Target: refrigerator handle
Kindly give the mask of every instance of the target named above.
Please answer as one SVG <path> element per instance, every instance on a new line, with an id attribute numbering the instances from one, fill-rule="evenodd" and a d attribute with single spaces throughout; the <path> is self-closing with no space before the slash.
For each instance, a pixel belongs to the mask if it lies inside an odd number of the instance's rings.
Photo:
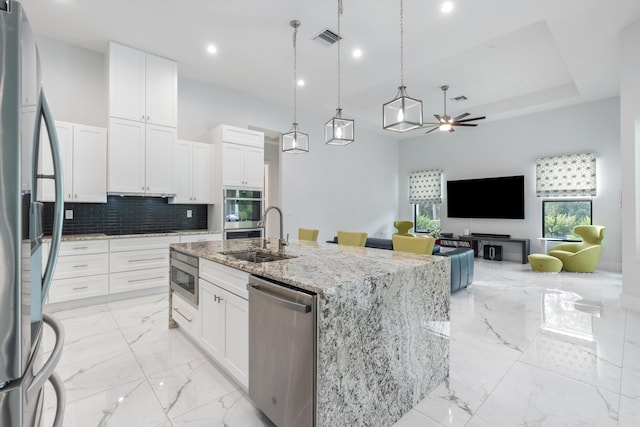
<path id="1" fill-rule="evenodd" d="M 66 402 L 64 384 L 62 380 L 57 373 L 54 372 L 49 379 L 49 380 L 53 387 L 56 395 L 56 414 L 53 422 L 52 427 L 62 427 L 63 420 Z"/>
<path id="2" fill-rule="evenodd" d="M 51 245 L 43 277 L 41 299 L 44 304 L 52 280 L 60 244 L 62 231 L 64 208 L 64 200 L 63 177 L 62 165 L 58 139 L 54 121 L 48 102 L 42 87 L 39 94 L 36 112 L 36 120 L 34 133 L 34 137 L 32 183 L 32 201 L 37 202 L 37 178 L 53 179 L 55 184 L 55 193 L 54 214 Z M 43 176 L 37 174 L 38 157 L 40 152 L 39 148 L 40 144 L 40 131 L 42 118 L 44 120 L 50 143 L 54 172 L 53 176 Z"/>
<path id="3" fill-rule="evenodd" d="M 37 396 L 46 381 L 48 381 L 53 374 L 61 356 L 64 342 L 64 329 L 61 323 L 50 315 L 43 313 L 43 321 L 51 327 L 56 336 L 56 340 L 54 348 L 49 357 L 38 372 L 34 376 L 26 391 L 28 401 L 36 396 Z M 62 394 L 55 392 L 58 396 L 58 403 L 63 402 L 64 404 L 64 390 L 62 390 Z M 38 345 L 40 345 L 40 339 Z"/>

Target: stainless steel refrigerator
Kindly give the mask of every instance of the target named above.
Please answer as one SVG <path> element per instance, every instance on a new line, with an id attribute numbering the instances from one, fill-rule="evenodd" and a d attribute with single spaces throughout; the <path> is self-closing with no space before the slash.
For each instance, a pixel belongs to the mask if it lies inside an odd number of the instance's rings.
<path id="1" fill-rule="evenodd" d="M 54 371 L 61 354 L 65 331 L 55 319 L 41 311 L 53 276 L 62 231 L 63 193 L 61 174 L 61 164 L 54 124 L 46 99 L 40 85 L 40 74 L 37 47 L 23 8 L 19 2 L 0 0 L 0 427 L 40 426 L 43 411 L 44 385 L 49 380 L 57 397 L 57 411 L 53 426 L 61 426 L 65 401 L 62 383 Z M 54 179 L 56 189 L 55 216 L 50 250 L 45 264 L 42 249 L 42 204 L 37 202 L 37 184 L 38 179 Z M 38 175 L 37 170 L 42 122 L 49 136 L 55 173 L 51 176 Z M 56 337 L 54 348 L 45 359 L 41 346 L 45 324 L 49 324 Z"/>

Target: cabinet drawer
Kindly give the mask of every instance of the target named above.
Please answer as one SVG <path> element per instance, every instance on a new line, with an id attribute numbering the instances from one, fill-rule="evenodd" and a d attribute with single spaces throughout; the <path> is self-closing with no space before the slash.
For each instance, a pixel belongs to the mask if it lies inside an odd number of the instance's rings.
<path id="1" fill-rule="evenodd" d="M 108 275 L 104 274 L 95 276 L 56 280 L 53 281 L 49 291 L 48 302 L 53 303 L 61 302 L 79 299 L 104 295 L 108 294 Z"/>
<path id="2" fill-rule="evenodd" d="M 89 276 L 102 274 L 106 274 L 110 271 L 108 267 L 109 259 L 108 254 L 104 253 L 105 254 L 96 254 L 69 256 L 62 256 L 58 258 L 54 275 L 54 280 L 66 279 L 74 277 Z"/>
<path id="3" fill-rule="evenodd" d="M 177 234 L 174 236 L 168 236 L 148 237 L 134 238 L 112 239 L 110 242 L 110 248 L 111 252 L 130 251 L 136 250 L 155 249 L 163 248 L 167 249 L 170 244 L 179 242 L 179 237 Z"/>
<path id="4" fill-rule="evenodd" d="M 180 243 L 194 242 L 209 241 L 218 241 L 222 240 L 222 233 L 211 233 L 209 234 L 205 234 L 183 235 L 180 236 Z"/>
<path id="5" fill-rule="evenodd" d="M 63 241 L 60 245 L 59 256 L 90 254 L 101 253 L 107 253 L 109 249 L 109 242 L 106 240 L 94 240 L 72 241 Z"/>
<path id="6" fill-rule="evenodd" d="M 122 272 L 146 269 L 163 268 L 168 272 L 169 266 L 169 248 L 157 249 L 140 251 L 118 252 L 114 252 L 110 253 L 110 272 Z"/>
<path id="7" fill-rule="evenodd" d="M 173 292 L 172 297 L 172 317 L 178 324 L 180 328 L 197 340 L 199 340 L 200 332 L 200 316 L 198 307 L 191 304 L 181 297 L 181 296 Z"/>
<path id="8" fill-rule="evenodd" d="M 246 300 L 248 299 L 248 292 L 246 288 L 248 282 L 249 274 L 208 260 L 200 259 L 199 272 L 200 277 Z"/>
<path id="9" fill-rule="evenodd" d="M 164 287 L 169 288 L 169 272 L 167 268 L 157 268 L 138 271 L 128 272 L 113 273 L 109 275 L 109 293 L 115 293 L 159 287 Z"/>

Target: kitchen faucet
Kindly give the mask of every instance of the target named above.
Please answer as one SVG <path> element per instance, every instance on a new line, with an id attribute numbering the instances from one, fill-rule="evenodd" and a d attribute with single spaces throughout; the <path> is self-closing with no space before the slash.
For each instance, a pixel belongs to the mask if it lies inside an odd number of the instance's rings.
<path id="1" fill-rule="evenodd" d="M 278 252 L 284 253 L 284 248 L 288 243 L 288 235 L 286 242 L 283 238 L 283 215 L 281 209 L 276 206 L 271 206 L 266 209 L 264 214 L 258 223 L 258 226 L 265 226 L 265 238 L 263 242 L 263 247 L 265 247 L 268 242 L 268 238 L 266 225 L 266 221 L 267 215 L 271 210 L 276 210 L 279 214 L 280 224 L 280 236 L 278 242 Z"/>

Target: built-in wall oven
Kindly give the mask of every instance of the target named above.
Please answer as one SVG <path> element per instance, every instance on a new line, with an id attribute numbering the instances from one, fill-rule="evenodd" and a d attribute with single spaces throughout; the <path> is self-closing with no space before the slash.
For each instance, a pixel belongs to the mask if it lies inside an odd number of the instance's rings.
<path id="1" fill-rule="evenodd" d="M 263 229 L 258 224 L 263 212 L 263 192 L 260 190 L 253 190 L 233 188 L 227 188 L 223 189 L 224 197 L 224 238 L 229 239 L 261 237 Z"/>
<path id="2" fill-rule="evenodd" d="M 170 286 L 173 291 L 179 294 L 195 305 L 198 305 L 198 301 L 199 287 L 198 283 L 199 269 L 199 259 L 197 257 L 180 252 L 171 248 L 170 264 L 171 282 Z"/>

